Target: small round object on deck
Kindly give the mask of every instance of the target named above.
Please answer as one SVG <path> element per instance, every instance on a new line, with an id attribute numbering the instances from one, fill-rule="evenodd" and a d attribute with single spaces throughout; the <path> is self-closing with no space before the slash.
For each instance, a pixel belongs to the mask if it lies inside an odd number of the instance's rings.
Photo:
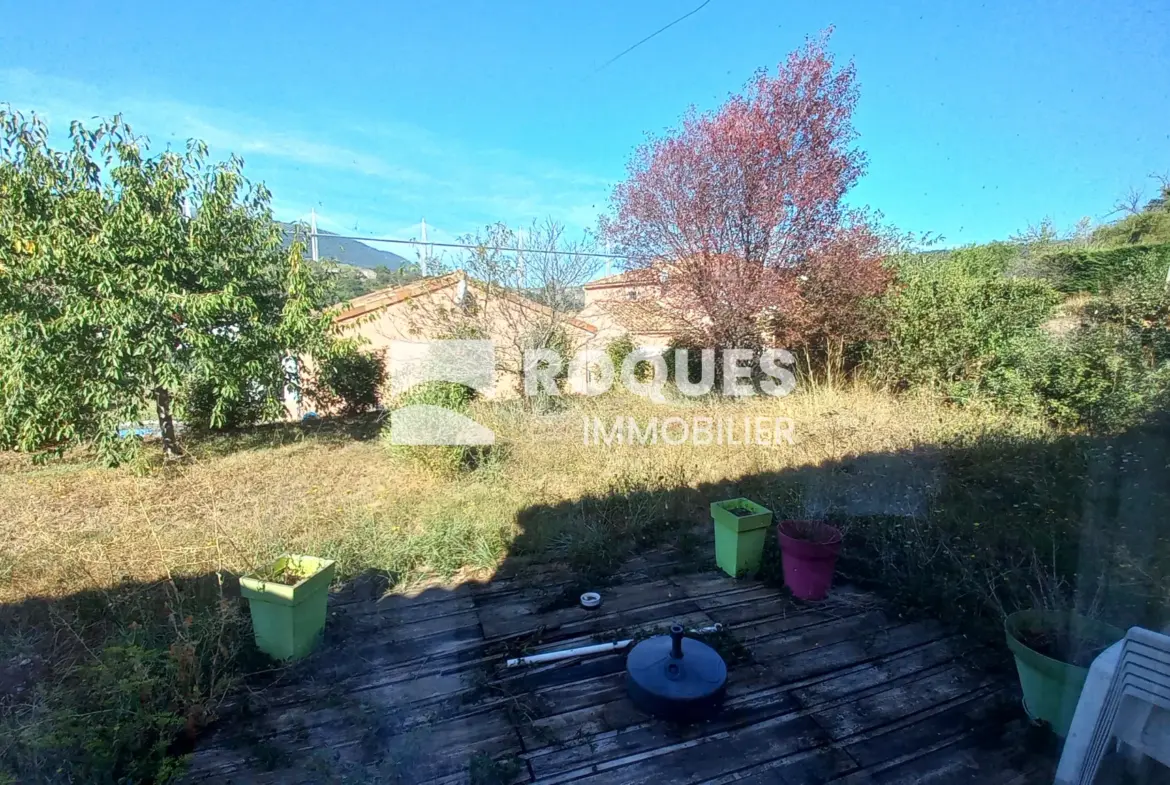
<path id="1" fill-rule="evenodd" d="M 657 636 L 640 642 L 630 652 L 627 658 L 627 691 L 635 705 L 644 711 L 664 719 L 683 722 L 703 720 L 713 716 L 722 706 L 726 691 L 727 669 L 722 657 L 712 648 L 699 640 L 685 637 L 683 628 L 677 624 L 672 626 L 670 635 Z"/>
<path id="2" fill-rule="evenodd" d="M 597 608 L 601 603 L 601 597 L 599 593 L 595 592 L 585 592 L 580 597 L 580 604 L 585 608 L 590 609 Z"/>

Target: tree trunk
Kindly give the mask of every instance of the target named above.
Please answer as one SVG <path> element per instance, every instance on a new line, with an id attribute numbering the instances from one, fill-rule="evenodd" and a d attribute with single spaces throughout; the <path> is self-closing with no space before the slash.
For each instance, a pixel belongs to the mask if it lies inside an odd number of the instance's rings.
<path id="1" fill-rule="evenodd" d="M 173 418 L 171 410 L 171 395 L 165 388 L 159 387 L 155 391 L 157 413 L 161 437 L 163 443 L 164 455 L 168 460 L 182 456 L 182 451 L 177 442 Z"/>

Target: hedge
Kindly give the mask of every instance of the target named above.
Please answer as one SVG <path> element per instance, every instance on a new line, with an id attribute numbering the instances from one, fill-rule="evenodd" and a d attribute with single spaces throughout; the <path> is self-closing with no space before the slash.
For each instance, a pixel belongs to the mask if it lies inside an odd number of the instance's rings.
<path id="1" fill-rule="evenodd" d="M 1060 251 L 1044 257 L 1045 266 L 1054 278 L 1054 286 L 1067 293 L 1088 292 L 1096 294 L 1107 293 L 1127 278 L 1145 271 L 1152 275 L 1160 271 L 1162 276 L 1170 266 L 1170 243 L 1144 244 L 1105 249 L 1084 249 Z"/>

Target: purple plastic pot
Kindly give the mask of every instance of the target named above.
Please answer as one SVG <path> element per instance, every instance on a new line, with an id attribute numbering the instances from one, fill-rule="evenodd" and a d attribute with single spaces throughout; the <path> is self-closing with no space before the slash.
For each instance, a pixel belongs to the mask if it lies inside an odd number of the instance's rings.
<path id="1" fill-rule="evenodd" d="M 821 521 L 790 521 L 780 521 L 777 530 L 781 551 L 782 565 L 785 583 L 795 597 L 805 600 L 821 600 L 826 596 L 830 588 L 842 539 L 840 530 Z"/>

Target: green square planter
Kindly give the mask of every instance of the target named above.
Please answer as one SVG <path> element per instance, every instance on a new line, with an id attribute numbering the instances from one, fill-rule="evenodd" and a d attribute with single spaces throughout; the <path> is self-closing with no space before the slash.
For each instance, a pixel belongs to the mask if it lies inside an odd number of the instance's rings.
<path id="1" fill-rule="evenodd" d="M 760 569 L 767 530 L 771 523 L 773 515 L 772 511 L 744 497 L 711 503 L 710 508 L 714 523 L 717 566 L 734 578 Z M 753 512 L 749 515 L 737 515 L 729 510 L 745 507 Z"/>
<path id="2" fill-rule="evenodd" d="M 242 595 L 248 599 L 256 643 L 260 649 L 276 659 L 293 660 L 306 656 L 316 647 L 325 623 L 328 593 L 334 574 L 334 561 L 309 556 L 289 555 L 276 559 L 268 574 L 277 574 L 286 568 L 302 578 L 295 584 L 289 585 L 279 581 L 266 580 L 255 575 L 242 577 L 240 581 Z"/>

